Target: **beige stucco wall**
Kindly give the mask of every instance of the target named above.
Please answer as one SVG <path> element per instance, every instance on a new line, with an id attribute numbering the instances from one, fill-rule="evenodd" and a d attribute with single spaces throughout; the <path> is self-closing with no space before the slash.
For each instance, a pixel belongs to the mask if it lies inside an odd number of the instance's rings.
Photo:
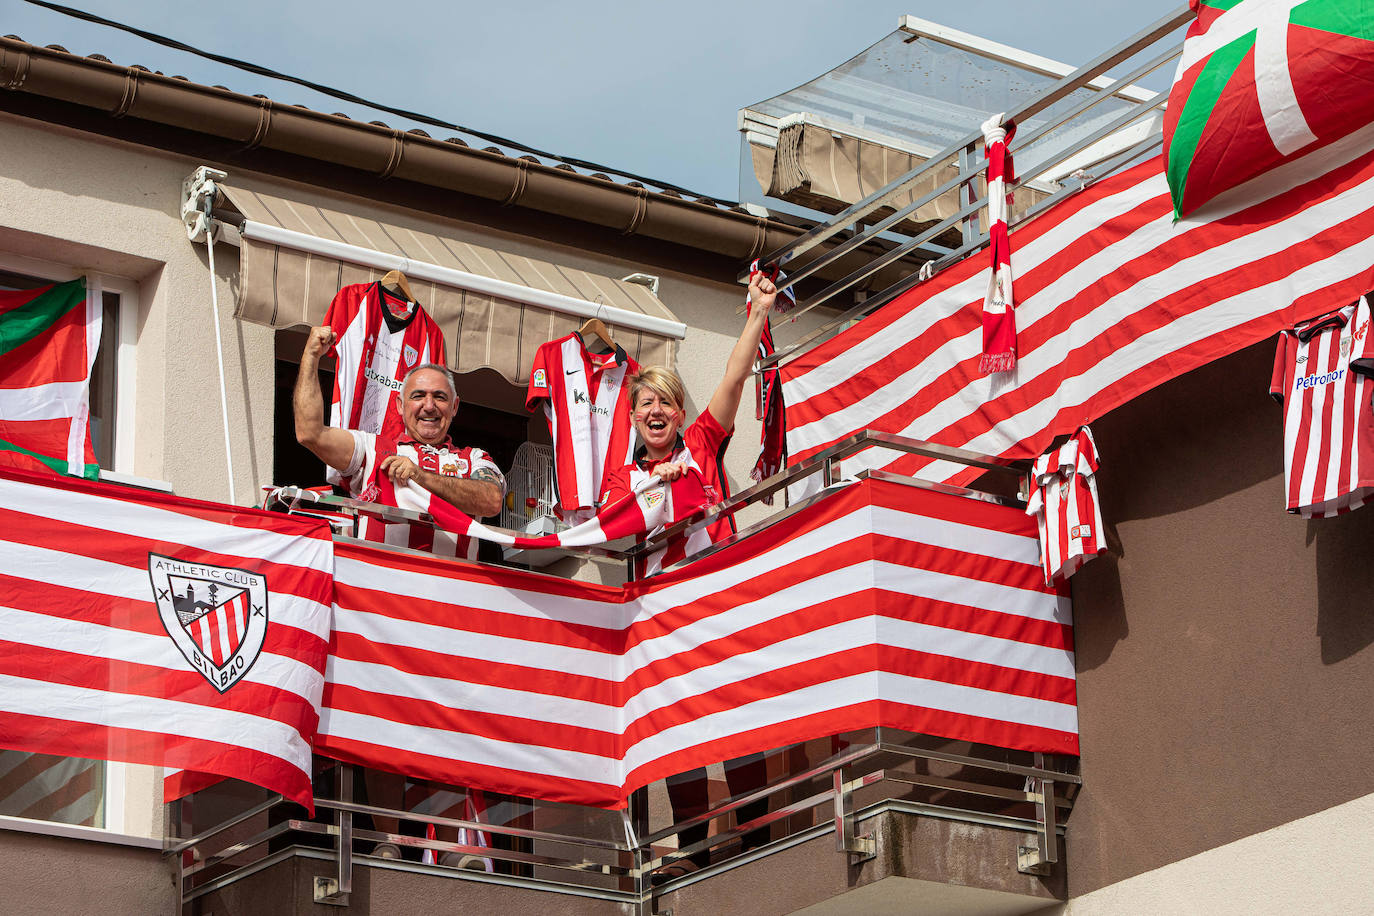
<path id="1" fill-rule="evenodd" d="M 0 121 L 0 156 L 6 165 L 0 175 L 0 251 L 108 273 L 135 281 L 138 295 L 136 390 L 132 424 L 120 422 L 119 435 L 134 437 L 132 464 L 118 470 L 171 483 L 177 494 L 225 501 L 229 496 L 205 247 L 189 243 L 178 214 L 181 182 L 197 163 L 186 158 L 153 152 L 64 129 L 4 116 Z M 238 502 L 251 503 L 254 483 L 271 476 L 273 336 L 267 329 L 240 325 L 229 318 L 233 300 L 228 268 L 236 269 L 236 252 L 226 247 L 218 281 L 230 424 Z"/>
<path id="2" fill-rule="evenodd" d="M 1374 868 L 1374 795 L 1369 795 L 1138 875 L 1043 911 L 1044 916 L 1120 916 L 1124 914 L 1176 914 L 1180 916 L 1251 916 L 1255 914 L 1330 914 L 1334 916 L 1374 912 L 1374 886 L 1369 877 Z"/>

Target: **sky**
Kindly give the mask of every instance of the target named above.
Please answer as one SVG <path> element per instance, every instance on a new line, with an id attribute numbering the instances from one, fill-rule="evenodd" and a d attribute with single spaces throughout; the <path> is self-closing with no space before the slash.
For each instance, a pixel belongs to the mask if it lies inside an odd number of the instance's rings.
<path id="1" fill-rule="evenodd" d="M 914 0 L 698 0 L 680 5 L 604 0 L 563 5 L 540 0 L 469 2 L 465 0 L 243 0 L 222 4 L 192 4 L 182 0 L 66 0 L 74 8 L 399 108 L 409 109 L 555 153 L 647 176 L 723 200 L 739 199 L 737 110 L 790 89 L 846 61 L 896 28 L 906 13 L 1077 66 L 1185 4 L 1180 0 L 977 0 L 936 6 Z M 276 100 L 408 128 L 403 119 L 323 97 L 305 88 L 246 73 L 18 0 L 0 0 L 0 31 L 40 45 L 58 44 L 77 54 L 99 53 L 122 65 L 134 64 L 249 94 L 262 93 Z M 439 138 L 455 133 L 434 127 L 428 131 Z"/>

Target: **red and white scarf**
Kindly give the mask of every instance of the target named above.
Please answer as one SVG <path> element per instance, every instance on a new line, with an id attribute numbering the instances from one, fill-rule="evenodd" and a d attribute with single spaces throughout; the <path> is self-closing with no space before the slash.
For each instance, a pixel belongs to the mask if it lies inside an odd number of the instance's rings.
<path id="1" fill-rule="evenodd" d="M 428 510 L 436 526 L 447 531 L 520 549 L 545 549 L 555 547 L 581 547 L 596 546 L 628 537 L 635 537 L 672 522 L 675 487 L 664 486 L 659 478 L 650 476 L 636 485 L 630 494 L 599 510 L 598 515 L 581 524 L 557 533 L 534 537 L 516 535 L 484 525 L 442 500 L 431 500 Z M 684 511 L 684 515 L 700 506 L 689 506 Z M 703 496 L 700 505 L 707 504 Z"/>
<path id="2" fill-rule="evenodd" d="M 1017 354 L 1009 236 L 1007 222 L 1011 199 L 1007 184 L 1015 181 L 1013 162 L 1007 146 L 1014 136 L 1016 127 L 1014 122 L 1003 123 L 1003 113 L 998 113 L 982 124 L 987 161 L 987 189 L 991 266 L 988 288 L 983 307 L 983 351 L 979 366 L 979 371 L 985 374 L 1009 371 L 1015 367 Z"/>
<path id="3" fill-rule="evenodd" d="M 786 462 L 785 427 L 785 408 L 779 368 L 776 363 L 760 371 L 757 377 L 758 400 L 762 407 L 761 414 L 762 425 L 760 453 L 751 474 L 752 480 L 761 481 L 778 472 Z M 757 355 L 760 362 L 775 354 L 770 318 L 765 324 L 758 347 Z M 796 306 L 795 293 L 789 288 L 779 294 L 772 311 L 782 314 Z M 778 269 L 769 274 L 775 283 L 785 282 L 786 275 Z M 756 258 L 750 265 L 750 277 L 759 272 L 759 262 Z M 767 497 L 762 501 L 771 506 L 773 497 Z M 746 300 L 747 311 L 752 310 L 752 303 Z"/>

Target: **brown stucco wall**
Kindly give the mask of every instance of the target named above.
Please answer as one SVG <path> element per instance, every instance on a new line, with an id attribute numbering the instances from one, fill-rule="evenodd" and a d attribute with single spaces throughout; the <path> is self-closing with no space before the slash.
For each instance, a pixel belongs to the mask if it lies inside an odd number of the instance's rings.
<path id="1" fill-rule="evenodd" d="M 1072 897 L 1373 792 L 1374 773 L 1366 766 L 1374 690 L 1374 572 L 1374 508 L 1313 522 L 1284 514 L 1281 415 L 1267 391 L 1274 344 L 1267 341 L 1184 376 L 1124 406 L 1092 425 L 1103 458 L 1099 481 L 1104 518 L 1119 542 L 1117 553 L 1088 564 L 1073 578 L 1084 787 L 1068 825 L 1068 879 Z"/>
<path id="2" fill-rule="evenodd" d="M 150 914 L 171 914 L 177 912 L 177 896 L 173 864 L 164 859 L 160 850 L 140 848 L 14 831 L 0 831 L 0 913 L 30 916 L 68 916 L 99 913 L 103 916 L 146 916 Z"/>

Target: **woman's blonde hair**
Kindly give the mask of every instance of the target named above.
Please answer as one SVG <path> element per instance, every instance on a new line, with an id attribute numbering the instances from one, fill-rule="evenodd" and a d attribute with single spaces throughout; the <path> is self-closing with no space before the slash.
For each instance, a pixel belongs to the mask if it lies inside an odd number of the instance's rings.
<path id="1" fill-rule="evenodd" d="M 642 368 L 631 380 L 631 403 L 632 409 L 637 403 L 639 393 L 646 388 L 676 405 L 679 410 L 684 409 L 685 395 L 684 387 L 679 375 L 664 366 L 650 366 Z"/>

